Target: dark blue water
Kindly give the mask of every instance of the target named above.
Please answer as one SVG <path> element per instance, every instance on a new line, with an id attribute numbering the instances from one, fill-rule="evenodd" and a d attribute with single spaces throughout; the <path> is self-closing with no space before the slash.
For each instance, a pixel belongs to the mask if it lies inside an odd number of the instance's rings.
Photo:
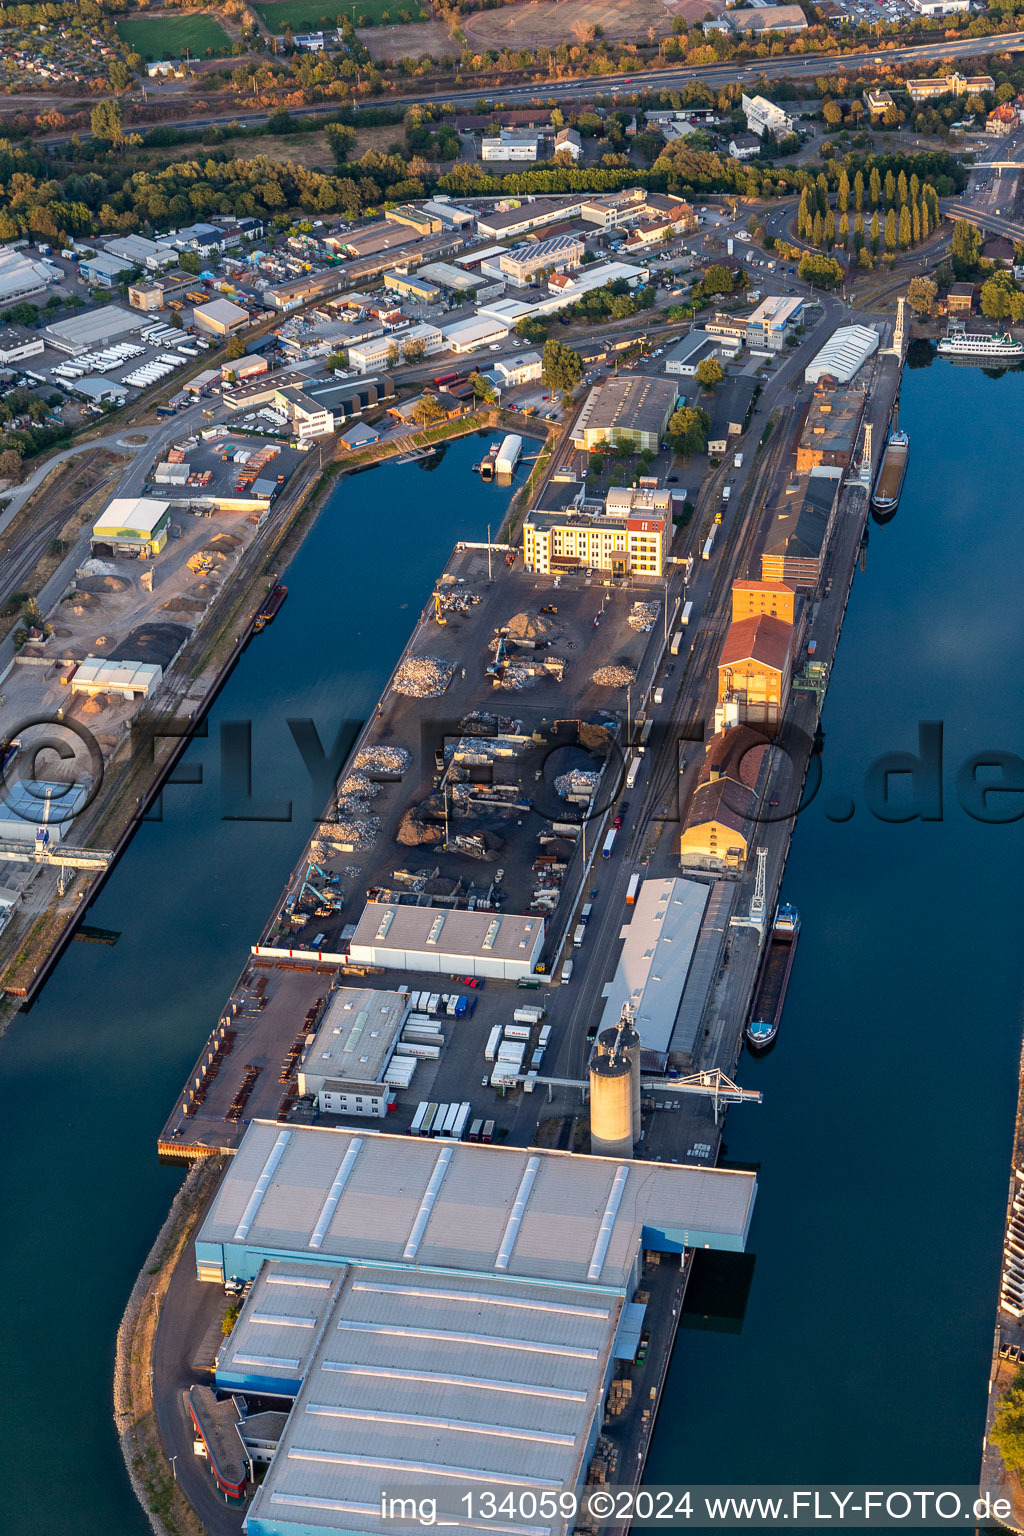
<path id="1" fill-rule="evenodd" d="M 162 1122 L 307 837 L 312 806 L 308 779 L 285 722 L 287 717 L 312 717 L 329 746 L 341 722 L 370 711 L 456 539 L 484 537 L 489 520 L 496 533 L 509 493 L 483 484 L 468 469 L 481 453 L 478 437 L 451 443 L 433 469 L 387 466 L 345 481 L 336 489 L 286 576 L 290 596 L 276 619 L 249 647 L 212 710 L 209 740 L 193 743 L 184 762 L 203 767 L 203 787 L 170 787 L 164 794 L 164 820 L 141 828 L 89 916 L 90 923 L 122 932 L 117 946 L 71 945 L 32 1012 L 18 1017 L 0 1046 L 3 1099 L 0 1139 L 4 1263 L 0 1272 L 0 1353 L 5 1377 L 0 1530 L 7 1536 L 140 1536 L 149 1530 L 128 1484 L 112 1426 L 113 1341 L 125 1301 L 183 1172 L 157 1164 L 155 1145 Z M 225 720 L 252 720 L 253 793 L 295 803 L 292 822 L 244 823 L 220 820 L 219 727 Z"/>
<path id="2" fill-rule="evenodd" d="M 752 1243 L 757 1265 L 741 1332 L 682 1333 L 650 1461 L 650 1480 L 745 1483 L 826 1480 L 970 1482 L 978 1468 L 1021 1028 L 1017 827 L 979 827 L 955 805 L 954 769 L 970 751 L 993 746 L 1024 752 L 1016 668 L 1024 533 L 1016 486 L 1024 416 L 1024 375 L 995 380 L 946 364 L 905 376 L 902 419 L 913 437 L 910 475 L 897 518 L 871 534 L 866 573 L 857 578 L 827 704 L 826 784 L 798 828 L 783 892 L 801 907 L 804 928 L 780 1041 L 767 1060 L 741 1064 L 741 1080 L 764 1088 L 765 1105 L 731 1113 L 728 1155 L 762 1164 Z M 157 1164 L 153 1145 L 167 1110 L 305 841 L 308 824 L 221 822 L 216 763 L 220 721 L 253 719 L 254 789 L 309 804 L 307 783 L 284 717 L 313 716 L 323 739 L 372 705 L 454 540 L 497 525 L 505 497 L 467 473 L 479 442 L 454 444 L 437 470 L 382 468 L 340 486 L 287 575 L 290 594 L 282 613 L 243 658 L 213 711 L 210 739 L 189 749 L 207 784 L 167 790 L 163 822 L 142 828 L 89 918 L 124 935 L 115 949 L 73 944 L 36 1007 L 1 1043 L 4 1268 L 0 1274 L 0 1356 L 6 1368 L 2 1528 L 6 1536 L 51 1536 L 55 1505 L 41 1494 L 59 1476 L 61 1536 L 133 1536 L 147 1531 L 123 1472 L 110 1411 L 113 1340 L 125 1298 L 182 1174 Z M 916 748 L 918 719 L 945 721 L 947 805 L 941 824 L 884 825 L 865 812 L 863 771 L 881 751 Z M 821 807 L 831 795 L 854 798 L 854 818 L 837 825 Z"/>
<path id="3" fill-rule="evenodd" d="M 888 1482 L 923 1487 L 972 1482 L 979 1470 L 1021 1038 L 1022 953 L 1018 930 L 1021 826 L 980 826 L 956 804 L 955 771 L 972 752 L 993 747 L 1024 753 L 1021 717 L 1019 572 L 1024 561 L 1024 524 L 1018 480 L 1024 437 L 1024 374 L 992 379 L 973 369 L 940 364 L 904 377 L 901 423 L 911 436 L 911 467 L 897 516 L 887 527 L 871 526 L 866 573 L 857 576 L 825 709 L 825 773 L 820 796 L 800 818 L 782 892 L 802 911 L 803 930 L 779 1041 L 766 1060 L 741 1062 L 740 1081 L 764 1089 L 764 1105 L 730 1112 L 728 1156 L 761 1163 L 760 1191 L 750 1245 L 757 1259 L 744 1326 L 738 1334 L 683 1331 L 673 1360 L 670 1398 L 655 1435 L 649 1478 L 713 1483 Z M 944 820 L 883 824 L 866 807 L 864 771 L 882 752 L 917 749 L 919 719 L 945 722 Z M 825 813 L 833 798 L 854 800 L 853 819 L 836 824 Z"/>

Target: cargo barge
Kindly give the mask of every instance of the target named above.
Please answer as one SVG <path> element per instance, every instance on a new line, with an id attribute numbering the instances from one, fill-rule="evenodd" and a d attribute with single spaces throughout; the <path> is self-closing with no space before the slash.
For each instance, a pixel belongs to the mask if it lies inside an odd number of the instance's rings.
<path id="1" fill-rule="evenodd" d="M 796 907 L 781 903 L 777 909 L 771 935 L 762 962 L 745 1037 L 751 1049 L 762 1049 L 773 1042 L 777 1034 L 785 1002 L 800 930 L 800 919 Z"/>
<path id="2" fill-rule="evenodd" d="M 909 438 L 905 431 L 897 430 L 892 432 L 884 449 L 872 496 L 872 507 L 877 511 L 891 511 L 896 508 L 903 488 L 909 457 Z"/>
<path id="3" fill-rule="evenodd" d="M 278 583 L 269 594 L 257 612 L 254 622 L 254 632 L 258 633 L 276 616 L 287 596 L 288 588 Z"/>

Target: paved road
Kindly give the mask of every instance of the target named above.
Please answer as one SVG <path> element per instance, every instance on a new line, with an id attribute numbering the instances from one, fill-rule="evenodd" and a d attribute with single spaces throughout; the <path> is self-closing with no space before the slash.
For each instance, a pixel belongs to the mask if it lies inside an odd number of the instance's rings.
<path id="1" fill-rule="evenodd" d="M 820 53 L 761 60 L 748 64 L 727 63 L 696 66 L 683 66 L 638 72 L 634 77 L 609 77 L 491 87 L 477 85 L 461 90 L 442 89 L 430 93 L 380 97 L 364 104 L 372 110 L 386 105 L 406 106 L 438 103 L 471 104 L 481 99 L 505 102 L 540 100 L 590 100 L 596 95 L 618 95 L 680 87 L 699 79 L 712 86 L 729 84 L 739 79 L 799 79 L 834 72 L 840 62 L 834 54 Z M 1024 32 L 1014 32 L 988 38 L 967 38 L 843 56 L 862 65 L 876 61 L 892 67 L 907 63 L 994 55 L 1024 49 Z M 240 120 L 241 110 L 237 104 L 227 111 L 201 118 L 184 120 L 177 126 L 198 129 Z M 303 106 L 296 115 L 315 117 L 337 112 L 338 102 Z M 248 111 L 241 119 L 248 125 L 267 122 L 271 111 Z M 55 144 L 70 141 L 71 133 L 48 136 L 44 142 Z M 157 123 L 132 123 L 132 131 L 144 131 Z"/>

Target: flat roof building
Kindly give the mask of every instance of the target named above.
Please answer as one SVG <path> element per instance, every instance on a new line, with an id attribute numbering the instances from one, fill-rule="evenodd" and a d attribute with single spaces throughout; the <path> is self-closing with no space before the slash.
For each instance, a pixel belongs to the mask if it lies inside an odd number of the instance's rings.
<path id="1" fill-rule="evenodd" d="M 762 137 L 768 130 L 777 135 L 790 134 L 793 130 L 794 119 L 781 108 L 759 95 L 751 97 L 743 93 L 741 99 L 742 107 L 746 117 L 748 130 Z"/>
<path id="2" fill-rule="evenodd" d="M 580 216 L 580 198 L 537 198 L 477 215 L 477 230 L 482 235 L 500 239 L 507 239 L 560 219 Z"/>
<path id="3" fill-rule="evenodd" d="M 377 371 L 390 366 L 396 353 L 399 359 L 404 358 L 411 343 L 416 349 L 422 344 L 424 356 L 430 356 L 444 349 L 444 343 L 441 330 L 433 324 L 420 323 L 384 336 L 371 338 L 349 347 L 349 364 L 361 373 Z"/>
<path id="4" fill-rule="evenodd" d="M 24 251 L 8 246 L 0 247 L 0 304 L 9 305 L 45 292 L 48 285 L 59 280 L 59 271 L 49 267 L 43 262 L 29 257 Z"/>
<path id="5" fill-rule="evenodd" d="M 758 6 L 747 9 L 738 9 L 726 12 L 724 18 L 735 33 L 740 36 L 762 34 L 769 31 L 789 33 L 806 30 L 809 24 L 801 6 L 793 4 Z"/>
<path id="6" fill-rule="evenodd" d="M 250 316 L 247 310 L 229 300 L 221 298 L 193 308 L 193 322 L 197 329 L 203 333 L 219 337 L 230 335 L 248 325 Z"/>
<path id="7" fill-rule="evenodd" d="M 442 333 L 445 348 L 456 353 L 466 353 L 485 345 L 502 341 L 509 335 L 509 326 L 502 321 L 485 315 L 479 315 L 443 326 Z"/>
<path id="8" fill-rule="evenodd" d="M 675 1022 L 710 894 L 709 886 L 686 878 L 646 879 L 642 882 L 629 922 L 623 925 L 619 936 L 625 941 L 614 977 L 604 988 L 605 1001 L 598 1032 L 615 1027 L 625 1003 L 630 1003 L 643 1050 L 655 1053 L 666 1063 Z"/>
<path id="9" fill-rule="evenodd" d="M 0 328 L 0 365 L 5 366 L 24 361 L 31 357 L 39 355 L 44 351 L 45 341 L 42 333 L 6 324 Z"/>
<path id="10" fill-rule="evenodd" d="M 663 577 L 674 531 L 673 519 L 676 503 L 673 491 L 658 487 L 655 480 L 641 480 L 639 487 L 610 488 L 603 504 L 590 501 L 583 495 L 569 508 L 550 511 L 534 509 L 526 514 L 523 530 L 523 556 L 526 569 L 547 574 L 584 568 L 608 571 L 617 576 L 636 575 L 659 578 Z"/>
<path id="11" fill-rule="evenodd" d="M 159 664 L 88 656 L 77 667 L 71 682 L 72 695 L 80 694 L 92 697 L 100 693 L 115 694 L 126 700 L 145 699 L 157 691 L 164 673 Z"/>
<path id="12" fill-rule="evenodd" d="M 90 540 L 94 552 L 99 544 L 108 546 L 116 553 L 137 554 L 145 557 L 157 555 L 167 542 L 170 514 L 170 502 L 145 497 L 141 498 L 116 498 L 110 502 L 93 526 Z"/>
<path id="13" fill-rule="evenodd" d="M 574 441 L 586 449 L 592 449 L 599 443 L 617 444 L 630 443 L 640 452 L 647 448 L 656 452 L 678 398 L 677 386 L 668 380 L 639 375 L 606 380 L 591 393 L 576 424 Z"/>
<path id="14" fill-rule="evenodd" d="M 371 902 L 364 908 L 351 941 L 350 954 L 353 963 L 376 964 L 388 969 L 444 974 L 460 973 L 511 980 L 533 975 L 544 942 L 544 923 L 540 917 Z"/>
<path id="15" fill-rule="evenodd" d="M 74 356 L 121 338 L 130 333 L 139 331 L 151 323 L 146 317 L 115 304 L 105 304 L 71 317 L 50 323 L 44 329 L 48 342 L 58 349 Z"/>
<path id="16" fill-rule="evenodd" d="M 804 301 L 800 298 L 789 298 L 782 296 L 769 296 L 762 301 L 748 317 L 746 339 L 750 350 L 774 352 L 782 350 L 790 327 L 798 323 L 802 316 Z"/>
<path id="17" fill-rule="evenodd" d="M 300 1095 L 316 1096 L 330 1079 L 343 1079 L 370 1084 L 380 1082 L 409 1010 L 409 993 L 340 985 L 331 993 L 312 1043 L 307 1046 L 299 1064 L 298 1083 Z"/>
<path id="18" fill-rule="evenodd" d="M 538 274 L 578 267 L 581 263 L 585 248 L 581 239 L 571 235 L 557 235 L 533 243 L 525 248 L 506 252 L 497 260 L 497 267 L 503 277 L 518 286 L 526 286 L 533 282 Z"/>
<path id="19" fill-rule="evenodd" d="M 742 348 L 742 340 L 738 337 L 713 334 L 702 328 L 694 328 L 666 353 L 664 368 L 666 373 L 685 377 L 694 377 L 698 364 L 705 359 L 722 357 L 728 359 L 736 356 Z"/>
<path id="20" fill-rule="evenodd" d="M 537 132 L 525 129 L 508 129 L 502 128 L 496 137 L 484 136 L 481 141 L 481 158 L 484 162 L 497 161 L 535 161 L 538 157 L 540 136 Z"/>

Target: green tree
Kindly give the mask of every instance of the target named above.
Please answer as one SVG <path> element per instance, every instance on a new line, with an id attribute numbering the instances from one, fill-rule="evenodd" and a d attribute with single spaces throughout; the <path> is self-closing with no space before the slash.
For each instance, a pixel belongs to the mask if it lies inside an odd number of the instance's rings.
<path id="1" fill-rule="evenodd" d="M 838 242 L 844 250 L 849 246 L 849 216 L 845 212 L 841 214 L 838 230 Z"/>
<path id="2" fill-rule="evenodd" d="M 5 448 L 0 451 L 0 480 L 9 481 L 14 481 L 20 478 L 22 463 L 22 456 L 15 448 Z"/>
<path id="3" fill-rule="evenodd" d="M 844 167 L 840 172 L 839 176 L 837 194 L 837 202 L 840 213 L 846 213 L 849 207 L 850 193 L 850 184 L 847 171 Z"/>
<path id="4" fill-rule="evenodd" d="M 872 216 L 870 228 L 870 242 L 872 254 L 877 256 L 881 243 L 881 231 L 878 210 L 876 209 Z"/>
<path id="5" fill-rule="evenodd" d="M 710 418 L 708 413 L 699 408 L 684 406 L 675 411 L 669 421 L 666 433 L 666 441 L 675 452 L 685 455 L 703 452 L 705 445 L 707 432 L 710 426 Z"/>
<path id="6" fill-rule="evenodd" d="M 798 269 L 799 277 L 817 287 L 833 288 L 842 282 L 844 274 L 843 266 L 833 257 L 808 253 L 801 259 Z"/>
<path id="7" fill-rule="evenodd" d="M 922 276 L 911 278 L 908 288 L 907 298 L 911 308 L 914 312 L 923 318 L 930 316 L 934 307 L 938 291 L 937 284 L 930 278 Z"/>
<path id="8" fill-rule="evenodd" d="M 829 209 L 825 217 L 824 230 L 824 241 L 826 250 L 830 250 L 835 243 L 836 233 L 835 216 L 833 210 Z"/>
<path id="9" fill-rule="evenodd" d="M 724 372 L 719 362 L 713 358 L 705 358 L 697 366 L 695 375 L 698 382 L 704 389 L 713 390 L 724 380 Z"/>
<path id="10" fill-rule="evenodd" d="M 192 252 L 182 252 L 178 259 L 178 265 L 181 270 L 197 276 L 201 269 L 199 258 L 197 254 Z"/>
<path id="11" fill-rule="evenodd" d="M 445 418 L 446 414 L 445 408 L 437 397 L 431 393 L 426 393 L 415 404 L 412 411 L 413 419 L 422 426 L 429 426 Z"/>
<path id="12" fill-rule="evenodd" d="M 231 1333 L 240 1314 L 241 1308 L 240 1304 L 236 1302 L 231 1302 L 227 1308 L 221 1326 L 222 1337 L 228 1337 Z"/>
<path id="13" fill-rule="evenodd" d="M 720 264 L 713 263 L 705 271 L 702 276 L 700 286 L 706 295 L 723 294 L 731 293 L 733 288 L 733 276 L 728 268 Z"/>
<path id="14" fill-rule="evenodd" d="M 959 279 L 965 279 L 972 276 L 977 266 L 981 248 L 981 236 L 979 230 L 965 220 L 957 220 L 954 224 L 951 246 L 951 256 L 954 275 Z"/>
<path id="15" fill-rule="evenodd" d="M 862 171 L 858 170 L 855 175 L 854 182 L 854 199 L 855 209 L 858 213 L 862 211 L 864 200 L 864 179 Z"/>
<path id="16" fill-rule="evenodd" d="M 494 385 L 481 374 L 478 370 L 474 370 L 469 376 L 469 381 L 475 394 L 478 398 L 491 403 L 497 399 L 497 394 Z"/>
<path id="17" fill-rule="evenodd" d="M 877 167 L 872 167 L 869 178 L 869 197 L 870 203 L 873 208 L 877 208 L 881 200 L 881 189 L 882 185 L 880 173 Z"/>
<path id="18" fill-rule="evenodd" d="M 552 392 L 556 390 L 561 391 L 572 392 L 578 385 L 583 376 L 584 368 L 582 359 L 576 351 L 554 339 L 550 339 L 545 342 L 542 357 L 542 373 L 544 382 L 548 384 Z"/>
<path id="19" fill-rule="evenodd" d="M 404 344 L 404 359 L 407 364 L 414 364 L 423 360 L 426 354 L 425 342 L 419 338 L 412 338 Z"/>
<path id="20" fill-rule="evenodd" d="M 239 359 L 245 355 L 245 342 L 238 336 L 230 336 L 227 342 L 225 350 L 225 355 L 227 359 L 232 360 Z"/>
<path id="21" fill-rule="evenodd" d="M 886 172 L 884 184 L 884 199 L 888 208 L 894 204 L 896 196 L 896 183 L 891 169 Z"/>
<path id="22" fill-rule="evenodd" d="M 1015 289 L 1012 279 L 1008 273 L 997 272 L 983 284 L 981 290 L 981 309 L 984 316 L 990 319 L 999 320 L 1007 318 L 1010 313 L 1010 295 Z"/>
<path id="23" fill-rule="evenodd" d="M 896 189 L 897 201 L 900 207 L 905 206 L 908 200 L 908 184 L 905 171 L 901 169 L 897 180 Z"/>
<path id="24" fill-rule="evenodd" d="M 1024 1471 L 1024 1372 L 1018 1371 L 1010 1388 L 996 1406 L 990 1431 L 990 1439 L 997 1448 L 1008 1468 L 1019 1473 Z"/>
<path id="25" fill-rule="evenodd" d="M 900 209 L 898 221 L 898 241 L 901 249 L 905 250 L 910 246 L 912 237 L 912 227 L 910 211 L 905 203 Z"/>
<path id="26" fill-rule="evenodd" d="M 886 250 L 890 251 L 896 248 L 897 240 L 897 223 L 894 208 L 889 208 L 886 215 L 884 230 L 884 242 Z"/>
<path id="27" fill-rule="evenodd" d="M 816 211 L 814 216 L 812 230 L 812 243 L 816 246 L 821 247 L 823 240 L 823 221 L 820 211 Z"/>
<path id="28" fill-rule="evenodd" d="M 91 133 L 95 139 L 118 148 L 124 143 L 125 137 L 123 126 L 123 112 L 119 102 L 112 100 L 105 100 L 97 103 L 92 110 L 90 118 Z"/>

